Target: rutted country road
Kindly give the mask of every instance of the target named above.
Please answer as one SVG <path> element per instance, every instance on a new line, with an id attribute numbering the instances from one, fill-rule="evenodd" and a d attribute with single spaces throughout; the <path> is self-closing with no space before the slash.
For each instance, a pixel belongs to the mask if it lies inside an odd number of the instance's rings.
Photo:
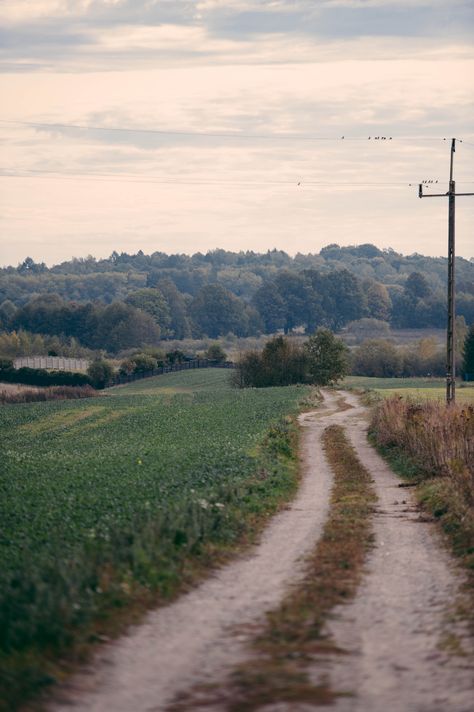
<path id="1" fill-rule="evenodd" d="M 374 522 L 375 546 L 369 558 L 368 571 L 353 603 L 339 608 L 329 627 L 338 645 L 350 653 L 332 661 L 327 670 L 334 690 L 349 690 L 354 697 L 341 698 L 333 708 L 340 712 L 471 712 L 474 708 L 474 686 L 473 643 L 462 624 L 456 625 L 452 619 L 463 580 L 443 544 L 434 524 L 420 514 L 406 489 L 399 487 L 400 481 L 367 441 L 366 413 L 353 395 L 345 393 L 346 401 L 355 406 L 353 410 L 333 416 L 342 422 L 360 460 L 373 476 L 378 499 Z M 443 643 L 459 644 L 465 655 L 452 656 L 442 651 Z"/>
<path id="2" fill-rule="evenodd" d="M 353 604 L 339 608 L 330 628 L 338 644 L 351 653 L 328 661 L 313 671 L 316 682 L 322 674 L 329 676 L 333 689 L 350 691 L 354 696 L 339 699 L 333 707 L 337 712 L 444 712 L 471 712 L 474 695 L 474 671 L 468 658 L 452 658 L 438 650 L 446 615 L 459 590 L 460 580 L 430 523 L 420 523 L 420 517 L 394 476 L 366 441 L 366 412 L 353 395 L 327 392 L 323 408 L 299 417 L 304 430 L 301 451 L 303 477 L 299 492 L 290 506 L 271 520 L 258 545 L 245 555 L 214 573 L 207 581 L 172 604 L 149 614 L 143 623 L 118 640 L 105 645 L 90 664 L 57 693 L 50 711 L 125 712 L 163 712 L 176 695 L 196 685 L 223 679 L 245 655 L 245 646 L 265 612 L 277 606 L 290 586 L 304 575 L 304 557 L 319 539 L 327 512 L 332 476 L 321 447 L 321 433 L 328 424 L 343 424 L 365 467 L 373 474 L 379 499 L 375 520 L 375 544 L 365 578 Z M 314 707 L 307 705 L 266 705 L 265 710 L 308 710 Z M 342 397 L 351 408 L 339 408 Z"/>

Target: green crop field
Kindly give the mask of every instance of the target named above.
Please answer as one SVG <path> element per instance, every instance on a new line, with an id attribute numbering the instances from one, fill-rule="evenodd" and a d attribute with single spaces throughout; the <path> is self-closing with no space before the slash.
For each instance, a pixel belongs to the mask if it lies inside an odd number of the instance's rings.
<path id="1" fill-rule="evenodd" d="M 183 575 L 183 562 L 209 556 L 209 545 L 226 547 L 251 527 L 256 515 L 271 512 L 295 488 L 295 469 L 290 463 L 290 429 L 285 416 L 294 412 L 309 389 L 301 387 L 235 390 L 228 385 L 229 373 L 221 369 L 170 374 L 109 390 L 99 397 L 82 401 L 59 401 L 4 406 L 0 410 L 0 434 L 2 445 L 0 498 L 0 675 L 9 704 L 46 682 L 44 658 L 51 660 L 76 643 L 81 631 L 91 630 L 99 620 L 107 620 L 132 600 L 173 594 Z"/>
<path id="2" fill-rule="evenodd" d="M 397 394 L 416 399 L 424 398 L 436 399 L 442 401 L 446 398 L 446 390 L 445 381 L 440 378 L 373 378 L 358 376 L 349 376 L 344 381 L 344 385 L 348 387 L 364 389 L 371 389 L 386 397 Z M 474 383 L 458 383 L 456 390 L 456 400 L 461 404 L 474 405 Z"/>

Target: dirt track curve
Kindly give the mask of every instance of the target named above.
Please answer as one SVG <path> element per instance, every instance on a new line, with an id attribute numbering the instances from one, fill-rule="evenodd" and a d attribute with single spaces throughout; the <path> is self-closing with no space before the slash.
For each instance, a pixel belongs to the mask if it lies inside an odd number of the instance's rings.
<path id="1" fill-rule="evenodd" d="M 462 583 L 432 525 L 422 519 L 398 480 L 366 441 L 366 411 L 352 394 L 325 392 L 324 408 L 300 416 L 303 433 L 301 454 L 303 477 L 299 492 L 290 506 L 271 520 L 258 545 L 245 555 L 214 573 L 207 581 L 172 604 L 149 614 L 143 623 L 118 640 L 103 646 L 92 662 L 59 691 L 49 709 L 53 712 L 164 712 L 175 696 L 198 684 L 222 680 L 245 655 L 246 644 L 265 612 L 276 607 L 289 587 L 304 575 L 304 558 L 321 534 L 327 510 L 332 477 L 319 440 L 325 427 L 333 422 L 343 425 L 357 451 L 359 458 L 374 477 L 379 503 L 375 516 L 375 543 L 363 583 L 353 603 L 338 609 L 329 627 L 337 643 L 349 652 L 310 671 L 316 682 L 325 674 L 333 689 L 351 692 L 351 696 L 339 698 L 332 708 L 338 712 L 471 712 L 474 708 L 474 670 L 471 656 L 450 656 L 439 647 L 447 630 L 452 644 L 453 623 L 446 622 Z M 318 709 L 310 705 L 265 705 L 265 712 L 288 712 Z M 342 396 L 352 408 L 342 410 L 337 406 Z M 470 641 L 464 636 L 460 644 L 467 653 Z"/>

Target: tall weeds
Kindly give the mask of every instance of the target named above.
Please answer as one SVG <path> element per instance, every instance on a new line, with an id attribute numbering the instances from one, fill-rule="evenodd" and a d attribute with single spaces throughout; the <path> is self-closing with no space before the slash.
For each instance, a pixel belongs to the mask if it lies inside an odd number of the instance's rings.
<path id="1" fill-rule="evenodd" d="M 468 618 L 474 632 L 474 407 L 448 406 L 433 402 L 418 403 L 398 397 L 393 397 L 379 403 L 374 410 L 371 427 L 372 437 L 393 466 L 403 475 L 411 477 L 415 475 L 421 482 L 415 493 L 421 505 L 437 519 L 450 540 L 453 552 L 459 557 L 467 570 L 472 604 L 469 608 Z"/>
<path id="2" fill-rule="evenodd" d="M 462 491 L 470 505 L 474 505 L 474 408 L 470 406 L 464 407 L 457 405 L 447 406 L 437 402 L 428 402 L 420 403 L 396 396 L 384 400 L 376 407 L 373 416 L 371 429 L 378 445 L 387 448 L 395 447 L 411 457 L 415 461 L 419 474 L 425 477 L 440 476 L 451 478 Z"/>
<path id="3" fill-rule="evenodd" d="M 1 389 L 2 384 L 0 382 L 0 404 L 8 404 L 27 403 L 54 400 L 76 399 L 93 397 L 97 395 L 97 391 L 89 385 L 83 386 L 55 386 L 46 388 L 30 389 L 22 389 L 14 392 Z"/>

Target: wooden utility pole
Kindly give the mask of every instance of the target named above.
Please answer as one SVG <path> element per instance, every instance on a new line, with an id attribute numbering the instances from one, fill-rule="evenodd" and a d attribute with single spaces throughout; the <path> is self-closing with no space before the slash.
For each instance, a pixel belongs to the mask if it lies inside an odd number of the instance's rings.
<path id="1" fill-rule="evenodd" d="M 456 376 L 455 353 L 455 197 L 462 196 L 474 195 L 474 193 L 460 193 L 456 194 L 455 190 L 454 171 L 454 155 L 456 148 L 456 138 L 451 139 L 450 162 L 449 188 L 447 193 L 437 194 L 423 194 L 423 184 L 419 184 L 419 198 L 434 197 L 443 197 L 448 196 L 448 278 L 447 299 L 448 305 L 447 328 L 447 348 L 446 371 L 446 400 L 448 405 L 455 402 L 455 380 Z"/>

